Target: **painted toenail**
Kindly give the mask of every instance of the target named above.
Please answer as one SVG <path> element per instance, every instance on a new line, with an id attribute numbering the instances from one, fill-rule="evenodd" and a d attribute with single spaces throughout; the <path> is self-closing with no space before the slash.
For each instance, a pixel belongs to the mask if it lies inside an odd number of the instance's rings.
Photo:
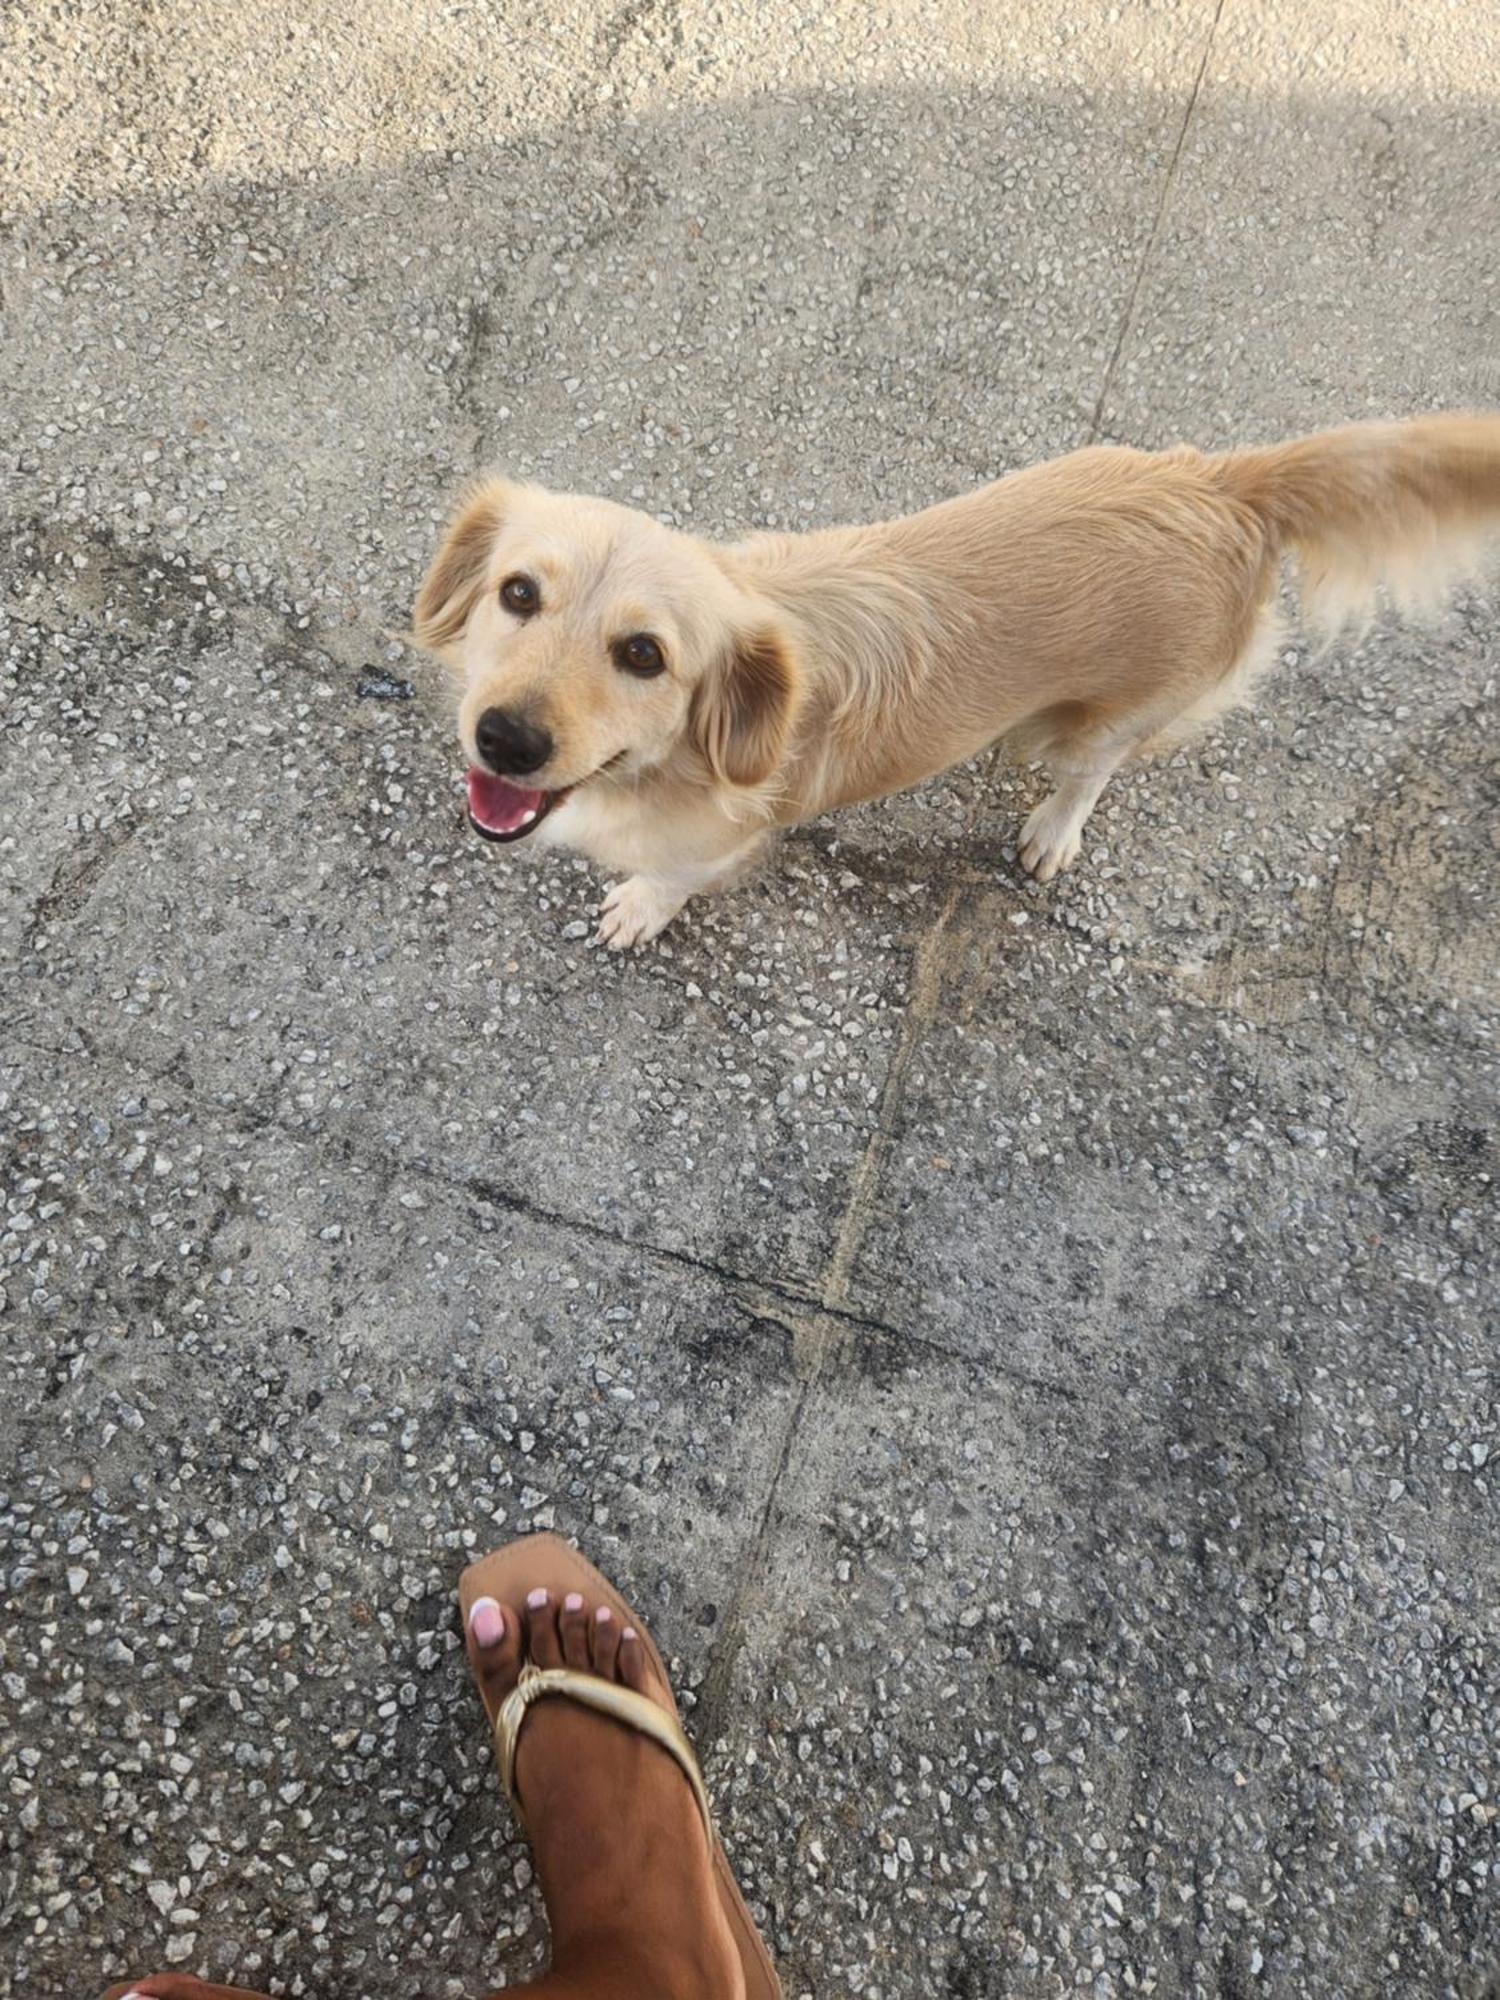
<path id="1" fill-rule="evenodd" d="M 482 1597 L 474 1602 L 470 1614 L 470 1628 L 476 1642 L 483 1647 L 495 1645 L 504 1638 L 504 1619 L 500 1606 L 493 1598 Z"/>
<path id="2" fill-rule="evenodd" d="M 571 1614 L 582 1610 L 584 1601 L 580 1593 L 570 1593 L 565 1597 L 563 1609 Z"/>
<path id="3" fill-rule="evenodd" d="M 530 1592 L 527 1598 L 527 1604 L 530 1609 L 537 1610 L 544 1608 L 549 1600 L 549 1594 L 545 1588 L 538 1587 Z"/>
<path id="4" fill-rule="evenodd" d="M 601 1606 L 595 1611 L 596 1623 L 603 1624 L 610 1622 L 612 1618 L 612 1612 L 608 1606 Z"/>
<path id="5" fill-rule="evenodd" d="M 637 1633 L 633 1627 L 626 1626 L 622 1633 L 622 1639 L 626 1641 L 631 1641 L 637 1639 Z"/>

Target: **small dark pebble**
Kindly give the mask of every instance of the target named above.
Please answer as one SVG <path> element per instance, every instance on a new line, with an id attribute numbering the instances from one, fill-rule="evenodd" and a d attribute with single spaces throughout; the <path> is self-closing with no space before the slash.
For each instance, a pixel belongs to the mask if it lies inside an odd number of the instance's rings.
<path id="1" fill-rule="evenodd" d="M 377 674 L 364 676 L 358 683 L 357 692 L 358 697 L 379 700 L 407 700 L 413 698 L 416 692 L 414 682 Z"/>

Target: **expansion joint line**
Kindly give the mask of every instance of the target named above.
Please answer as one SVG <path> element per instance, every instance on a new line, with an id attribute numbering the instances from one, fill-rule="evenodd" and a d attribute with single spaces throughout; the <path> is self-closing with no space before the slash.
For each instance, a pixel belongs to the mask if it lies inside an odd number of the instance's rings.
<path id="1" fill-rule="evenodd" d="M 1162 186 L 1156 211 L 1137 267 L 1084 442 L 1089 445 L 1097 441 L 1127 341 L 1132 330 L 1140 292 L 1158 244 L 1174 188 L 1189 129 L 1194 118 L 1216 36 L 1227 0 L 1215 0 L 1213 13 Z"/>

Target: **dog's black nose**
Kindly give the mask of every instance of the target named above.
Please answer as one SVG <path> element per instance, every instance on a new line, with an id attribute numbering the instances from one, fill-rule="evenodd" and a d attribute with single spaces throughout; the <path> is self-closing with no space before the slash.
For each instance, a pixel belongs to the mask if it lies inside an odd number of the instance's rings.
<path id="1" fill-rule="evenodd" d="M 496 707 L 483 711 L 475 727 L 476 745 L 482 757 L 497 776 L 524 776 L 539 770 L 551 757 L 554 747 L 553 737 L 546 729 L 512 712 Z"/>

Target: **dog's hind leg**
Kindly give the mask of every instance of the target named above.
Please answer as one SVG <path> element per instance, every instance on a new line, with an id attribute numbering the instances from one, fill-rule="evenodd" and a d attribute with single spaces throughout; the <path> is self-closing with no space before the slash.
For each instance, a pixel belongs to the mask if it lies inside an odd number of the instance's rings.
<path id="1" fill-rule="evenodd" d="M 1135 710 L 1061 732 L 1066 711 L 1041 719 L 1040 742 L 1033 753 L 1044 757 L 1056 780 L 1055 789 L 1027 818 L 1018 843 L 1021 866 L 1043 883 L 1070 867 L 1080 851 L 1082 830 L 1111 775 L 1133 757 L 1151 750 L 1166 750 L 1190 740 L 1210 722 L 1248 699 L 1256 679 L 1271 660 L 1280 628 L 1274 616 L 1264 607 L 1242 639 L 1227 671 L 1213 671 L 1170 689 L 1162 689 Z"/>
<path id="2" fill-rule="evenodd" d="M 1067 757 L 1050 760 L 1057 787 L 1028 817 L 1020 834 L 1019 859 L 1023 868 L 1043 884 L 1070 867 L 1080 851 L 1082 830 L 1111 775 L 1129 755 L 1141 737 L 1134 733 L 1116 744 L 1102 742 Z"/>
<path id="3" fill-rule="evenodd" d="M 1047 747 L 1043 753 L 1056 782 L 1055 790 L 1029 815 L 1021 831 L 1018 852 L 1019 863 L 1037 880 L 1045 883 L 1070 867 L 1080 853 L 1082 830 L 1112 774 L 1126 761 L 1171 730 L 1202 698 L 1173 690 L 1132 711 L 1081 729 Z"/>

